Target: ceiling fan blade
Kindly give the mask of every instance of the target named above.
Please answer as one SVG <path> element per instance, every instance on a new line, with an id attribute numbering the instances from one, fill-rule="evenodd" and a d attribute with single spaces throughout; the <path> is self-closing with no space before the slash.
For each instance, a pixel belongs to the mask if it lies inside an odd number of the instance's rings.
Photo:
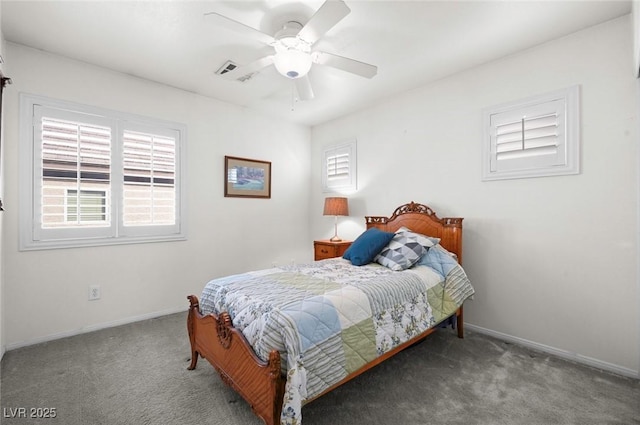
<path id="1" fill-rule="evenodd" d="M 327 0 L 316 12 L 296 36 L 312 45 L 328 31 L 351 12 L 350 8 L 341 0 Z"/>
<path id="2" fill-rule="evenodd" d="M 274 60 L 274 56 L 270 55 L 259 59 L 255 61 L 245 65 L 239 66 L 231 71 L 220 74 L 223 78 L 231 80 L 236 80 L 259 71 L 264 68 L 272 64 Z"/>
<path id="3" fill-rule="evenodd" d="M 271 46 L 275 41 L 274 37 L 242 23 L 215 12 L 209 12 L 204 14 L 205 18 L 215 24 L 234 31 L 243 35 L 254 39 Z"/>
<path id="4" fill-rule="evenodd" d="M 294 80 L 296 89 L 300 100 L 304 101 L 306 100 L 310 100 L 314 98 L 314 94 L 312 88 L 308 75 L 303 76 L 305 77 L 298 78 Z"/>
<path id="5" fill-rule="evenodd" d="M 369 64 L 352 59 L 324 52 L 313 52 L 313 61 L 316 63 L 336 68 L 367 78 L 373 78 L 377 73 L 377 66 Z"/>

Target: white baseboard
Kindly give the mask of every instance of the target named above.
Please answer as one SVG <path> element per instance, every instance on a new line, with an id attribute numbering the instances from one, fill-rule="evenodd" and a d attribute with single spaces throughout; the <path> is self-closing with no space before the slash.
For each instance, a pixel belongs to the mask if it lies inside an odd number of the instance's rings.
<path id="1" fill-rule="evenodd" d="M 146 314 L 93 325 L 88 326 L 80 329 L 48 335 L 47 336 L 31 339 L 9 344 L 6 347 L 7 352 L 8 351 L 28 346 L 51 341 L 63 338 L 74 336 L 99 330 L 123 325 L 168 315 L 187 311 L 184 307 L 180 307 Z M 3 355 L 5 346 L 3 348 Z"/>
<path id="2" fill-rule="evenodd" d="M 640 371 L 637 371 L 617 365 L 582 355 L 531 341 L 492 330 L 484 328 L 471 324 L 465 323 L 465 328 L 478 333 L 488 335 L 498 339 L 513 343 L 571 361 L 627 377 L 640 379 Z"/>

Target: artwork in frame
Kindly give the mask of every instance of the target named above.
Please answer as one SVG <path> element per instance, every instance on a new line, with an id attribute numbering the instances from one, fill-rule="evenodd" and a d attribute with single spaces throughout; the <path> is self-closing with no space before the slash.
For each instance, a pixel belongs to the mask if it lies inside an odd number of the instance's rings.
<path id="1" fill-rule="evenodd" d="M 225 174 L 224 197 L 271 198 L 271 162 L 229 156 L 225 156 Z"/>

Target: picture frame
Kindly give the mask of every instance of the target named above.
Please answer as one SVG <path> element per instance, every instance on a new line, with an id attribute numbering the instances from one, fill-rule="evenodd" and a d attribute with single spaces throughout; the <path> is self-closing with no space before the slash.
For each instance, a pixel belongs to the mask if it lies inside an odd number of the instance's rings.
<path id="1" fill-rule="evenodd" d="M 259 160 L 229 156 L 225 156 L 224 179 L 224 197 L 259 198 L 271 198 L 271 162 Z"/>

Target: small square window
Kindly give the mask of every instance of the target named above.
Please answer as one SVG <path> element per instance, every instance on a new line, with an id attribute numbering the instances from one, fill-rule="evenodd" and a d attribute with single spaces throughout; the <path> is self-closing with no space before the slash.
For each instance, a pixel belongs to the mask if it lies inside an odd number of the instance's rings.
<path id="1" fill-rule="evenodd" d="M 339 192 L 355 191 L 357 188 L 357 169 L 356 146 L 356 141 L 354 141 L 325 148 L 323 156 L 322 171 L 323 191 L 328 192 L 341 191 Z"/>
<path id="2" fill-rule="evenodd" d="M 566 89 L 527 99 L 485 109 L 483 120 L 484 129 L 482 171 L 482 180 L 506 179 L 575 174 L 579 173 L 579 89 L 577 85 Z"/>

